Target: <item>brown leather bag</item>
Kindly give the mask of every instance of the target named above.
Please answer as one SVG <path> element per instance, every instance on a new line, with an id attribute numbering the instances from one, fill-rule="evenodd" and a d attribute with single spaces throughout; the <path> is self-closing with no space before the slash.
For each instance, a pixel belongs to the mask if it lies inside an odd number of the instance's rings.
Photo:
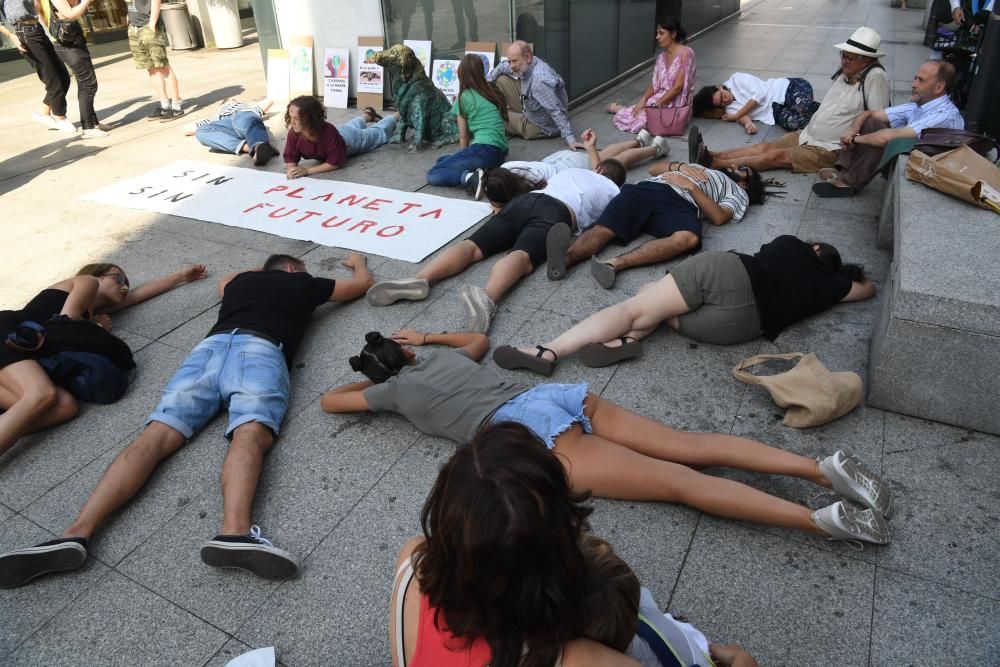
<path id="1" fill-rule="evenodd" d="M 928 128 L 923 130 L 914 148 L 929 156 L 937 155 L 954 149 L 965 144 L 987 159 L 991 150 L 996 150 L 996 157 L 992 160 L 995 164 L 1000 158 L 1000 148 L 994 139 L 986 135 L 970 131 L 945 128 Z"/>

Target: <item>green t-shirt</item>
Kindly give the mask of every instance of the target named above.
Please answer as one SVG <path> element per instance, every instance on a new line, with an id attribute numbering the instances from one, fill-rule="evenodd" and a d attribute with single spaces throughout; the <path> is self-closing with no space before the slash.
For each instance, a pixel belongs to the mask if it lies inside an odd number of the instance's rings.
<path id="1" fill-rule="evenodd" d="M 452 108 L 452 113 L 456 115 L 463 115 L 466 120 L 469 132 L 472 136 L 471 143 L 489 144 L 507 151 L 508 147 L 505 130 L 505 123 L 496 106 L 477 92 L 467 88 L 456 100 Z M 463 113 L 459 113 L 459 104 L 460 100 Z"/>

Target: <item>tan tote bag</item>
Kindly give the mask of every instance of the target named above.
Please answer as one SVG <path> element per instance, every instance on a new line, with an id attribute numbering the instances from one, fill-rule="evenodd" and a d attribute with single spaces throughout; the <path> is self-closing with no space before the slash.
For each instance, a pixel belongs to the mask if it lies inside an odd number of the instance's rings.
<path id="1" fill-rule="evenodd" d="M 930 157 L 917 150 L 913 150 L 907 162 L 905 174 L 908 179 L 922 183 L 941 192 L 995 212 L 1000 212 L 1000 202 L 994 200 L 1000 190 L 1000 168 L 967 146 L 962 146 L 956 149 Z"/>
<path id="2" fill-rule="evenodd" d="M 822 364 L 814 353 L 758 354 L 743 360 L 733 368 L 734 377 L 743 382 L 765 388 L 779 407 L 787 409 L 783 422 L 787 426 L 802 428 L 817 426 L 830 422 L 850 412 L 862 401 L 863 384 L 859 374 L 852 372 L 831 372 Z M 800 360 L 792 370 L 772 376 L 759 376 L 749 373 L 744 369 L 773 360 L 796 360 Z"/>

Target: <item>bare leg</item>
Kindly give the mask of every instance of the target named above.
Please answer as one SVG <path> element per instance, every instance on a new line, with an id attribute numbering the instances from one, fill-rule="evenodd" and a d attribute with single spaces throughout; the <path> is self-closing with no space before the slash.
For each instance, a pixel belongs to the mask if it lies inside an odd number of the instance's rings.
<path id="1" fill-rule="evenodd" d="M 40 427 L 39 422 L 51 412 L 58 409 L 60 395 L 57 388 L 39 364 L 33 360 L 25 360 L 8 365 L 0 370 L 0 381 L 5 389 L 4 396 L 16 400 L 4 403 L 5 411 L 0 416 L 0 454 L 12 447 L 21 436 Z"/>
<path id="2" fill-rule="evenodd" d="M 654 158 L 658 152 L 655 146 L 641 147 L 637 140 L 629 140 L 609 145 L 599 151 L 599 156 L 600 160 L 615 158 L 622 162 L 627 169 L 645 160 Z"/>
<path id="3" fill-rule="evenodd" d="M 160 101 L 168 100 L 163 72 L 163 68 L 150 68 L 148 71 L 155 98 Z"/>
<path id="4" fill-rule="evenodd" d="M 729 518 L 798 529 L 817 534 L 824 534 L 811 520 L 811 509 L 770 495 L 738 482 L 703 474 L 680 464 L 647 456 L 618 443 L 600 436 L 583 434 L 579 426 L 574 426 L 556 439 L 555 450 L 561 456 L 572 486 L 576 490 L 590 489 L 596 496 L 627 500 L 656 501 L 684 504 L 708 513 Z"/>
<path id="5" fill-rule="evenodd" d="M 652 240 L 632 250 L 613 258 L 608 262 L 616 273 L 627 269 L 666 261 L 689 251 L 697 247 L 699 240 L 695 234 L 683 230 L 665 238 Z"/>
<path id="6" fill-rule="evenodd" d="M 580 236 L 575 239 L 566 252 L 566 264 L 568 268 L 590 258 L 606 246 L 609 242 L 615 238 L 615 232 L 602 225 L 594 225 L 583 232 Z"/>
<path id="7" fill-rule="evenodd" d="M 163 88 L 168 98 L 173 101 L 180 100 L 179 87 L 179 82 L 171 66 L 158 69 L 163 80 Z"/>
<path id="8" fill-rule="evenodd" d="M 722 169 L 733 166 L 747 166 L 759 171 L 763 171 L 775 169 L 792 169 L 789 149 L 774 149 L 758 155 L 739 157 L 725 157 L 721 155 L 711 155 L 712 159 L 711 167 L 715 169 Z"/>
<path id="9" fill-rule="evenodd" d="M 107 469 L 75 520 L 63 533 L 64 538 L 78 537 L 89 538 L 106 519 L 135 495 L 144 485 L 158 464 L 178 450 L 185 442 L 184 435 L 172 428 L 154 420 L 133 442 L 120 452 Z"/>
<path id="10" fill-rule="evenodd" d="M 498 261 L 492 268 L 490 275 L 484 288 L 487 294 L 494 303 L 498 303 L 510 288 L 522 278 L 534 270 L 528 254 L 521 250 L 515 250 Z"/>
<path id="11" fill-rule="evenodd" d="M 79 409 L 76 399 L 66 390 L 60 387 L 56 387 L 57 397 L 56 403 L 47 411 L 32 422 L 25 433 L 34 433 L 59 424 L 64 423 L 74 418 L 78 413 Z M 20 384 L 13 382 L 9 385 L 4 383 L 4 374 L 0 371 L 0 410 L 9 410 L 21 396 Z"/>
<path id="12" fill-rule="evenodd" d="M 253 501 L 261 473 L 264 457 L 274 442 L 273 433 L 265 426 L 256 422 L 250 422 L 240 426 L 235 430 L 223 467 L 221 480 L 224 503 L 223 521 L 220 533 L 224 535 L 246 535 L 250 532 Z"/>
<path id="13" fill-rule="evenodd" d="M 760 142 L 751 145 L 725 151 L 711 152 L 712 158 L 720 160 L 731 160 L 739 158 L 758 156 L 763 154 L 769 151 L 773 148 L 773 144 L 768 142 Z"/>
<path id="14" fill-rule="evenodd" d="M 590 419 L 596 435 L 613 441 L 646 456 L 690 466 L 723 466 L 765 473 L 793 476 L 830 488 L 830 483 L 821 473 L 816 460 L 744 438 L 716 433 L 691 433 L 678 431 L 656 421 L 637 414 L 594 394 L 588 394 L 585 412 Z"/>
<path id="15" fill-rule="evenodd" d="M 470 265 L 483 259 L 483 253 L 475 243 L 466 239 L 459 243 L 448 248 L 437 257 L 426 267 L 418 273 L 415 277 L 427 280 L 432 284 L 448 277 L 458 274 Z"/>
<path id="16" fill-rule="evenodd" d="M 598 151 L 599 157 L 602 160 L 618 157 L 623 152 L 630 149 L 639 148 L 640 145 L 637 139 L 632 139 L 621 142 L 610 144 Z"/>

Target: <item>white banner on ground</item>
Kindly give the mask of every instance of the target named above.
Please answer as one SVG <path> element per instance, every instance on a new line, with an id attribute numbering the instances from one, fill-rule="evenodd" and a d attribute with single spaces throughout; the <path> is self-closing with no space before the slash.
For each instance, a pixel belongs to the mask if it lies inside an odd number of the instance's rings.
<path id="1" fill-rule="evenodd" d="M 349 61 L 349 50 L 345 48 L 326 48 L 323 67 L 324 87 L 324 106 L 332 108 L 347 108 L 348 99 Z"/>
<path id="2" fill-rule="evenodd" d="M 413 262 L 419 262 L 489 214 L 490 206 L 484 203 L 316 178 L 287 179 L 284 174 L 247 168 L 227 167 L 197 161 L 181 160 L 142 175 L 122 180 L 85 196 L 83 200 L 201 220 Z"/>

